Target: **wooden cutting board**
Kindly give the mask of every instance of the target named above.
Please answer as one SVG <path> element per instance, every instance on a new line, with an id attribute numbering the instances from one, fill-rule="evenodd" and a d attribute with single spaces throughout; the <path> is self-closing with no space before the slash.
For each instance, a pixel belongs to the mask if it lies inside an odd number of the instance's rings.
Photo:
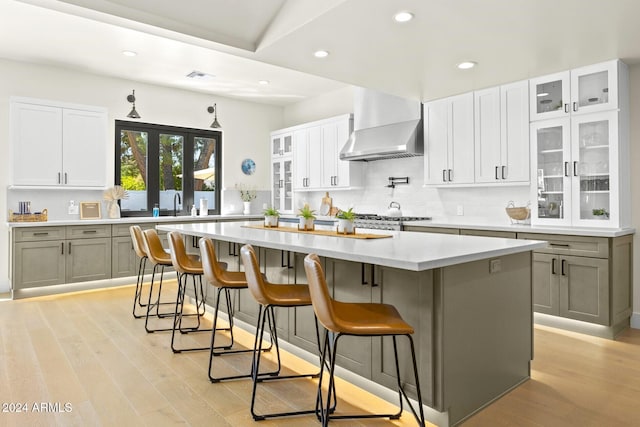
<path id="1" fill-rule="evenodd" d="M 295 227 L 287 227 L 283 226 L 275 227 L 267 227 L 263 225 L 245 225 L 241 227 L 287 232 L 309 234 L 329 236 L 360 239 L 375 239 L 392 237 L 394 235 L 388 234 L 359 233 L 356 229 L 355 234 L 343 234 L 333 230 L 300 230 Z"/>

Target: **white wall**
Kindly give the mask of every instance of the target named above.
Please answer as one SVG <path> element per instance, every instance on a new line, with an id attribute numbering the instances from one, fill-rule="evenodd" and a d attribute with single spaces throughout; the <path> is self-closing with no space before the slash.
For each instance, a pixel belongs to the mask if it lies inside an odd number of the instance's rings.
<path id="1" fill-rule="evenodd" d="M 640 235 L 638 231 L 640 231 L 640 168 L 636 167 L 640 164 L 640 64 L 629 66 L 630 78 L 630 153 L 631 177 L 632 225 L 637 231 L 634 237 L 634 258 L 633 265 L 634 269 L 633 284 L 634 282 L 633 291 L 634 300 L 633 309 L 634 313 L 631 322 L 634 328 L 640 328 Z"/>
<path id="2" fill-rule="evenodd" d="M 233 189 L 235 183 L 243 183 L 268 192 L 270 179 L 269 135 L 272 130 L 284 127 L 283 108 L 193 92 L 84 73 L 51 66 L 30 64 L 0 59 L 0 146 L 5 154 L 0 159 L 0 200 L 8 201 L 7 186 L 11 184 L 10 173 L 11 166 L 9 132 L 9 97 L 19 96 L 106 107 L 109 111 L 109 154 L 106 159 L 109 184 L 113 182 L 114 166 L 114 133 L 113 124 L 115 119 L 130 120 L 125 116 L 130 110 L 130 105 L 125 99 L 132 89 L 136 90 L 136 108 L 142 117 L 139 121 L 197 128 L 208 128 L 214 117 L 206 111 L 207 106 L 217 103 L 219 121 L 223 127 L 223 171 L 222 184 L 232 204 L 239 199 Z M 33 202 L 35 208 L 52 208 L 54 213 L 61 211 L 69 200 L 103 199 L 101 192 L 51 192 L 11 190 L 11 200 L 27 198 Z M 2 225 L 0 250 L 0 293 L 8 290 L 8 229 L 6 225 L 7 210 L 14 207 L 5 205 L 0 215 Z M 255 175 L 247 176 L 241 172 L 241 161 L 246 158 L 252 158 L 256 164 Z M 234 210 L 241 210 L 241 206 L 236 206 Z M 225 206 L 223 200 L 223 211 L 228 211 Z M 266 201 L 266 193 L 261 197 Z"/>

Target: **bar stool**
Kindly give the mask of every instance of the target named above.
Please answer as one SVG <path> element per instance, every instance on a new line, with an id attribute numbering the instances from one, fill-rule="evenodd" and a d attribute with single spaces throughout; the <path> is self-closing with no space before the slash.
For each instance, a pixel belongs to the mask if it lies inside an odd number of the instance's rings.
<path id="1" fill-rule="evenodd" d="M 155 229 L 149 229 L 142 232 L 144 247 L 146 253 L 149 260 L 153 265 L 152 275 L 147 306 L 147 311 L 145 321 L 145 329 L 148 333 L 152 333 L 160 331 L 171 331 L 172 327 L 162 328 L 151 328 L 149 325 L 149 318 L 154 306 L 156 309 L 156 316 L 160 318 L 167 317 L 175 317 L 175 309 L 167 313 L 159 313 L 159 306 L 164 304 L 171 305 L 175 308 L 175 304 L 171 302 L 163 303 L 160 302 L 165 267 L 172 267 L 171 256 L 162 245 L 161 239 Z M 160 281 L 158 287 L 158 296 L 152 304 L 153 291 L 155 280 L 155 276 L 159 269 L 160 275 Z"/>
<path id="2" fill-rule="evenodd" d="M 178 289 L 175 308 L 175 314 L 172 329 L 171 347 L 173 352 L 177 353 L 189 351 L 195 351 L 208 350 L 210 346 L 204 347 L 189 347 L 177 348 L 175 344 L 175 335 L 177 329 L 183 334 L 194 332 L 203 332 L 212 331 L 212 329 L 200 329 L 201 324 L 200 317 L 205 313 L 205 296 L 202 281 L 203 270 L 202 263 L 199 259 L 188 255 L 185 248 L 183 235 L 176 231 L 168 232 L 168 238 L 171 262 L 178 276 Z M 182 318 L 188 315 L 183 314 L 186 288 L 189 276 L 191 278 L 194 291 L 197 325 L 192 327 L 182 327 Z M 196 277 L 199 284 L 199 287 L 196 283 Z"/>
<path id="3" fill-rule="evenodd" d="M 217 288 L 216 303 L 213 318 L 213 324 L 212 329 L 217 332 L 217 323 L 220 301 L 224 291 L 229 322 L 230 344 L 215 346 L 215 332 L 212 332 L 210 351 L 210 356 L 208 373 L 210 381 L 213 382 L 251 377 L 252 373 L 239 375 L 219 377 L 213 377 L 213 358 L 220 355 L 253 352 L 253 349 L 233 349 L 234 343 L 233 327 L 234 315 L 234 311 L 231 300 L 230 291 L 244 289 L 248 287 L 245 273 L 240 271 L 236 272 L 223 270 L 217 260 L 214 243 L 210 238 L 201 238 L 199 241 L 204 276 L 205 280 L 213 286 Z M 267 351 L 272 347 L 270 346 L 264 350 Z"/>
<path id="4" fill-rule="evenodd" d="M 275 316 L 274 307 L 296 307 L 312 305 L 308 286 L 304 285 L 274 284 L 267 282 L 261 274 L 255 252 L 251 245 L 244 245 L 241 249 L 241 259 L 245 268 L 245 273 L 249 290 L 254 298 L 259 304 L 259 308 L 252 365 L 252 374 L 253 384 L 251 406 L 251 414 L 256 421 L 268 418 L 317 413 L 317 401 L 314 409 L 300 411 L 263 414 L 257 414 L 254 409 L 256 397 L 257 384 L 264 381 L 308 377 L 317 379 L 320 373 L 291 375 L 285 376 L 279 374 L 281 367 L 279 348 L 275 324 Z M 265 327 L 268 321 L 273 344 L 276 348 L 277 364 L 277 370 L 269 376 L 258 374 L 262 350 L 262 345 Z M 316 333 L 319 351 L 320 345 L 318 326 L 316 319 Z"/>
<path id="5" fill-rule="evenodd" d="M 138 268 L 136 287 L 134 297 L 132 314 L 134 318 L 141 318 L 146 316 L 144 314 L 136 315 L 136 307 L 146 308 L 146 304 L 142 303 L 141 299 L 142 295 L 144 275 L 144 270 L 146 266 L 146 262 L 148 258 L 145 250 L 144 249 L 144 239 L 141 227 L 137 225 L 131 225 L 129 229 L 131 237 L 133 249 L 139 259 Z"/>
<path id="6" fill-rule="evenodd" d="M 413 338 L 414 329 L 404 321 L 394 306 L 380 303 L 346 303 L 333 300 L 330 295 L 323 270 L 316 254 L 310 254 L 305 257 L 304 264 L 313 306 L 317 318 L 326 329 L 324 346 L 321 358 L 321 368 L 318 392 L 319 416 L 323 426 L 327 426 L 330 419 L 365 418 L 382 418 L 397 419 L 401 416 L 403 409 L 403 396 L 421 427 L 425 424 L 419 380 Z M 332 415 L 333 409 L 328 407 L 334 392 L 334 380 L 337 345 L 339 338 L 346 335 L 367 337 L 378 336 L 391 336 L 393 340 L 400 410 L 395 414 L 372 414 Z M 401 382 L 396 340 L 396 336 L 405 336 L 409 339 L 418 398 L 418 413 L 410 402 Z M 323 404 L 322 387 L 322 380 L 324 372 L 324 363 L 328 355 L 330 357 L 329 382 L 326 405 Z"/>

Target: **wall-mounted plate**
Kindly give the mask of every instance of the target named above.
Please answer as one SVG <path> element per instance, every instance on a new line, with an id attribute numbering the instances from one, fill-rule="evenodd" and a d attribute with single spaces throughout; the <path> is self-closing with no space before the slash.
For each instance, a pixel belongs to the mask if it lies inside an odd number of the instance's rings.
<path id="1" fill-rule="evenodd" d="M 252 175 L 255 171 L 256 170 L 256 166 L 255 162 L 251 159 L 244 159 L 241 164 L 241 168 L 243 173 L 246 175 Z"/>

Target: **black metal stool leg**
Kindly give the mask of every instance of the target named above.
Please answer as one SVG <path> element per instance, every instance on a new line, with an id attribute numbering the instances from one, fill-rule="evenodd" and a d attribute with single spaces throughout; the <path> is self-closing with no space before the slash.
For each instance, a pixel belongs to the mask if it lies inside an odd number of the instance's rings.
<path id="1" fill-rule="evenodd" d="M 147 306 L 141 302 L 143 286 L 144 274 L 144 270 L 146 263 L 146 257 L 141 257 L 139 261 L 137 279 L 132 312 L 134 318 L 141 318 L 146 316 L 143 314 L 140 315 L 136 314 L 136 306 L 139 306 L 140 308 L 144 308 Z"/>
<path id="2" fill-rule="evenodd" d="M 255 403 L 257 387 L 258 383 L 267 381 L 300 378 L 317 378 L 320 373 L 306 374 L 284 375 L 279 375 L 281 367 L 279 348 L 275 323 L 275 317 L 274 306 L 267 306 L 263 309 L 261 305 L 259 312 L 254 349 L 252 368 L 253 387 L 252 392 L 251 413 L 255 421 L 258 421 L 270 418 L 309 414 L 317 414 L 317 408 L 307 410 L 275 413 L 259 414 L 255 413 Z M 262 346 L 265 324 L 268 324 L 272 335 L 272 345 L 276 347 L 277 369 L 274 373 L 268 374 L 260 374 L 259 369 L 262 350 Z"/>

